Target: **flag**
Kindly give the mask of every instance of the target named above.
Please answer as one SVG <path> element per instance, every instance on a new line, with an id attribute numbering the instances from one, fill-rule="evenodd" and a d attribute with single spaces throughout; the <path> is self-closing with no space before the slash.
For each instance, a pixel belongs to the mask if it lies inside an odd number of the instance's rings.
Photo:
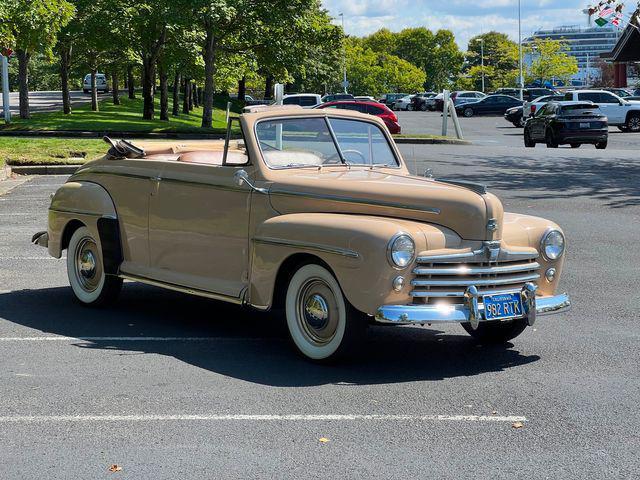
<path id="1" fill-rule="evenodd" d="M 606 25 L 608 22 L 606 19 L 602 18 L 597 18 L 595 21 L 596 24 L 601 27 Z"/>

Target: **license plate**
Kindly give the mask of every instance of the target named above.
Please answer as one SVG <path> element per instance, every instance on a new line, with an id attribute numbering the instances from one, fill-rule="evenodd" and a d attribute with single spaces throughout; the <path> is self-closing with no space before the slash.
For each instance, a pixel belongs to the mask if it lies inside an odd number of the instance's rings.
<path id="1" fill-rule="evenodd" d="M 590 127 L 590 123 L 588 122 L 580 122 L 579 124 L 579 128 L 582 129 L 589 129 Z"/>
<path id="2" fill-rule="evenodd" d="M 488 320 L 494 320 L 514 318 L 525 316 L 520 293 L 507 293 L 505 294 L 491 295 L 483 296 L 484 311 L 485 319 Z"/>

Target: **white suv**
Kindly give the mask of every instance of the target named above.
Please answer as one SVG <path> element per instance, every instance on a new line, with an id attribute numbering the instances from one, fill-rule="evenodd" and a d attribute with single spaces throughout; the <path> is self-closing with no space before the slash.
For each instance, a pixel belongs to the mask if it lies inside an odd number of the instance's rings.
<path id="1" fill-rule="evenodd" d="M 109 92 L 109 87 L 108 87 L 106 75 L 101 73 L 96 73 L 96 89 L 99 93 L 101 91 L 105 93 Z M 92 88 L 91 83 L 91 74 L 86 74 L 83 80 L 83 93 L 90 93 Z"/>
<path id="2" fill-rule="evenodd" d="M 564 100 L 575 101 L 590 101 L 597 105 L 602 113 L 607 116 L 609 125 L 617 126 L 621 131 L 640 132 L 640 101 L 627 101 L 610 92 L 602 90 L 575 90 L 565 94 Z"/>

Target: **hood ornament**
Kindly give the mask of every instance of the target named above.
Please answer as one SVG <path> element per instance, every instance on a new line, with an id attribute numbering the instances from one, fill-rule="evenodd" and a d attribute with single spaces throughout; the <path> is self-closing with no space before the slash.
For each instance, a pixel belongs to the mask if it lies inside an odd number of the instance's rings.
<path id="1" fill-rule="evenodd" d="M 487 230 L 493 232 L 497 230 L 498 228 L 498 223 L 496 219 L 494 218 L 490 218 L 487 223 Z"/>

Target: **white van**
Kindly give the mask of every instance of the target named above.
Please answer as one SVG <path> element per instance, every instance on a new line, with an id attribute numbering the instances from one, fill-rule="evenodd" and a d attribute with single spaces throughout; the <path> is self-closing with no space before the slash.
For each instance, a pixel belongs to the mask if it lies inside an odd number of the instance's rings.
<path id="1" fill-rule="evenodd" d="M 96 88 L 98 92 L 102 92 L 106 93 L 109 92 L 109 87 L 108 87 L 106 75 L 101 73 L 96 73 Z M 91 93 L 91 74 L 87 74 L 84 78 L 83 83 L 83 93 Z"/>

